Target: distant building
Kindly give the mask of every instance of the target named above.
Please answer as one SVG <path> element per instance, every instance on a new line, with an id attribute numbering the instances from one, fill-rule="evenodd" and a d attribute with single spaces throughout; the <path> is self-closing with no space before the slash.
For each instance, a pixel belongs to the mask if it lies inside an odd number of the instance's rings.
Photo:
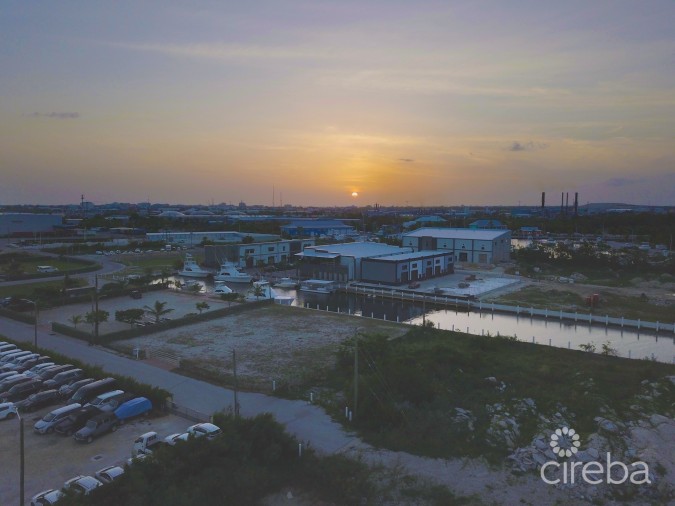
<path id="1" fill-rule="evenodd" d="M 439 250 L 451 251 L 454 255 L 453 262 L 462 262 L 484 264 L 492 264 L 510 260 L 511 234 L 510 230 L 480 230 L 460 228 L 422 228 L 403 235 L 403 247 L 409 247 L 416 251 Z"/>
<path id="2" fill-rule="evenodd" d="M 292 237 L 308 236 L 312 237 L 331 236 L 336 237 L 357 235 L 355 228 L 338 220 L 294 220 L 289 224 L 281 227 L 281 231 L 282 235 Z"/>
<path id="3" fill-rule="evenodd" d="M 64 218 L 62 214 L 42 214 L 20 213 L 0 213 L 0 236 L 24 236 L 32 234 L 53 232 L 55 227 L 61 226 Z"/>
<path id="4" fill-rule="evenodd" d="M 490 220 L 484 219 L 482 220 L 478 220 L 470 224 L 469 225 L 469 229 L 482 230 L 502 230 L 507 229 L 506 225 L 501 222 L 502 221 L 496 220 Z"/>
<path id="5" fill-rule="evenodd" d="M 247 240 L 258 242 L 278 240 L 280 236 L 273 234 L 268 234 L 246 233 L 231 231 L 198 231 L 194 232 L 165 232 L 147 233 L 145 238 L 149 241 L 163 241 L 168 244 L 195 246 L 203 242 L 204 240 L 216 243 L 238 243 Z"/>
<path id="6" fill-rule="evenodd" d="M 264 265 L 283 264 L 294 260 L 294 255 L 302 252 L 304 248 L 314 246 L 314 239 L 306 239 L 302 240 L 279 240 L 272 242 L 257 242 L 215 245 L 205 245 L 205 265 L 209 267 L 217 267 L 222 263 L 226 261 L 234 263 L 239 267 L 254 267 Z"/>
<path id="7" fill-rule="evenodd" d="M 432 215 L 428 216 L 421 216 L 414 220 L 402 223 L 404 228 L 410 228 L 414 226 L 421 225 L 438 225 L 447 223 L 446 220 L 438 216 Z"/>

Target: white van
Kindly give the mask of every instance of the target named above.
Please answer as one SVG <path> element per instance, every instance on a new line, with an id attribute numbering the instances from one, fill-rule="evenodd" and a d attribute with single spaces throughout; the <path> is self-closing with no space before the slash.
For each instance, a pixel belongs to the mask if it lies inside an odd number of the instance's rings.
<path id="1" fill-rule="evenodd" d="M 46 265 L 42 265 L 44 266 L 37 266 L 37 272 L 44 273 L 50 273 L 57 272 L 60 270 L 57 268 L 52 266 Z"/>

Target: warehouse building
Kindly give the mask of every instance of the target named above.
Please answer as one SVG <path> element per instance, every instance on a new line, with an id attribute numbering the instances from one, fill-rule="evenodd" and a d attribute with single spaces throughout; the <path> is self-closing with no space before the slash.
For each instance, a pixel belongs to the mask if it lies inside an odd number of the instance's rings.
<path id="1" fill-rule="evenodd" d="M 179 245 L 195 246 L 205 241 L 217 243 L 239 243 L 245 240 L 256 242 L 260 242 L 271 241 L 279 239 L 280 235 L 268 234 L 244 233 L 233 231 L 206 231 L 198 232 L 167 232 L 147 233 L 145 238 L 149 241 L 163 241 L 168 244 Z"/>
<path id="2" fill-rule="evenodd" d="M 314 237 L 328 236 L 335 237 L 344 237 L 357 235 L 355 228 L 338 220 L 295 220 L 289 224 L 281 227 L 282 235 L 290 237 L 303 237 L 301 236 Z"/>
<path id="3" fill-rule="evenodd" d="M 462 228 L 421 228 L 403 236 L 403 246 L 411 248 L 415 251 L 442 250 L 453 252 L 453 262 L 484 264 L 493 264 L 510 260 L 511 238 L 511 230 L 478 230 Z"/>
<path id="4" fill-rule="evenodd" d="M 446 275 L 454 272 L 453 256 L 450 252 L 436 251 L 406 252 L 371 258 L 364 258 L 361 263 L 361 281 L 394 285 L 405 284 L 414 281 Z"/>

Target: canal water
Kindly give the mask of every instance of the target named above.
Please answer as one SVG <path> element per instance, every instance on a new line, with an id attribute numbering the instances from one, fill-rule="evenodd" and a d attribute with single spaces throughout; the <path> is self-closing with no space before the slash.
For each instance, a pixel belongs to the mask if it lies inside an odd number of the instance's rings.
<path id="1" fill-rule="evenodd" d="M 649 333 L 632 330 L 570 322 L 566 320 L 562 322 L 552 317 L 547 319 L 499 314 L 459 311 L 441 308 L 430 303 L 425 304 L 406 301 L 393 301 L 370 296 L 340 293 L 320 294 L 275 288 L 278 295 L 294 297 L 293 306 L 338 312 L 411 324 L 422 324 L 423 316 L 441 329 L 481 334 L 516 336 L 519 340 L 547 345 L 578 350 L 580 345 L 593 344 L 599 352 L 606 342 L 620 356 L 630 358 L 648 358 L 675 364 L 675 336 L 674 332 Z M 214 284 L 212 280 L 199 280 L 202 293 L 213 293 Z M 231 289 L 243 294 L 251 289 L 250 285 L 230 284 Z"/>

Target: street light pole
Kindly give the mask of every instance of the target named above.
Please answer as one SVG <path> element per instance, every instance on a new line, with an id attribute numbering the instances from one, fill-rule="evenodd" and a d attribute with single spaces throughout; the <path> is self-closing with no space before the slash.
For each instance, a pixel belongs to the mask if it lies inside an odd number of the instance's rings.
<path id="1" fill-rule="evenodd" d="M 24 421 L 17 409 L 17 415 L 20 425 L 20 499 L 19 506 L 24 506 L 24 475 L 25 477 L 24 468 L 25 470 L 24 462 Z"/>
<path id="2" fill-rule="evenodd" d="M 34 347 L 37 348 L 37 333 L 38 321 L 39 311 L 37 302 L 29 299 L 24 299 L 28 302 L 32 303 L 34 307 Z"/>

